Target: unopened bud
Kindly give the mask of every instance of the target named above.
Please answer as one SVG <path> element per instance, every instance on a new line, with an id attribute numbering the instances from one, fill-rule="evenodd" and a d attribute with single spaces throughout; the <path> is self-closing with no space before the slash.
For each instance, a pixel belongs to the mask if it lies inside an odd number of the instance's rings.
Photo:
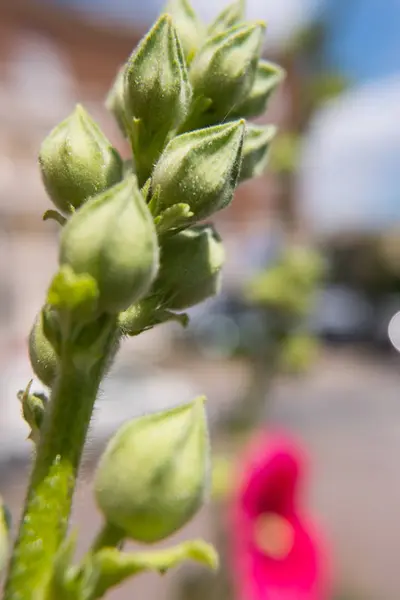
<path id="1" fill-rule="evenodd" d="M 106 107 L 114 116 L 121 131 L 126 138 L 127 136 L 127 120 L 125 108 L 124 93 L 124 89 L 125 67 L 122 67 L 118 72 L 113 85 L 110 90 L 106 99 Z"/>
<path id="2" fill-rule="evenodd" d="M 273 126 L 264 126 L 248 125 L 242 155 L 243 157 L 239 180 L 243 181 L 263 174 L 268 160 L 269 150 L 273 139 L 276 133 L 276 128 Z"/>
<path id="3" fill-rule="evenodd" d="M 203 398 L 198 398 L 194 402 L 167 411 L 138 418 L 124 425 L 110 441 L 100 461 L 95 480 L 95 491 L 97 502 L 107 521 L 125 532 L 128 537 L 139 542 L 152 543 L 164 539 L 185 525 L 194 515 L 202 504 L 208 487 L 209 469 L 209 445 Z"/>
<path id="4" fill-rule="evenodd" d="M 189 1 L 187 0 L 168 0 L 165 11 L 171 15 L 178 34 L 187 63 L 190 63 L 201 44 L 205 33 L 203 25 L 196 15 Z"/>
<path id="5" fill-rule="evenodd" d="M 161 249 L 160 270 L 150 294 L 160 297 L 162 306 L 172 310 L 178 310 L 191 307 L 216 294 L 220 284 L 220 272 L 223 265 L 225 254 L 222 242 L 212 226 L 199 226 L 181 232 L 162 241 Z"/>
<path id="6" fill-rule="evenodd" d="M 82 106 L 78 105 L 73 113 L 55 128 L 43 142 L 39 156 L 39 160 L 43 181 L 46 189 L 55 206 L 65 213 L 69 213 L 83 204 L 89 197 L 99 193 L 113 185 L 122 178 L 122 161 L 118 153 L 111 145 L 98 126 Z"/>
<path id="7" fill-rule="evenodd" d="M 152 167 L 163 147 L 168 134 L 186 117 L 191 98 L 191 87 L 189 83 L 186 66 L 180 42 L 170 16 L 163 14 L 141 43 L 128 62 L 125 75 L 125 107 L 129 118 L 135 120 L 134 147 L 135 160 L 141 186 L 151 174 Z"/>
<path id="8" fill-rule="evenodd" d="M 175 137 L 167 146 L 155 167 L 152 180 L 153 189 L 159 191 L 158 202 L 161 211 L 179 203 L 186 203 L 194 214 L 193 220 L 202 219 L 225 207 L 231 202 L 236 185 L 240 169 L 242 148 L 245 131 L 245 121 L 236 121 L 230 123 L 198 130 Z"/>
<path id="9" fill-rule="evenodd" d="M 47 386 L 51 387 L 57 374 L 58 362 L 57 355 L 53 346 L 45 335 L 43 320 L 43 314 L 41 310 L 35 321 L 29 336 L 29 355 L 32 368 L 39 380 Z"/>
<path id="10" fill-rule="evenodd" d="M 212 104 L 208 111 L 211 124 L 224 119 L 237 104 L 245 100 L 252 88 L 260 55 L 265 27 L 264 23 L 258 22 L 253 24 L 234 27 L 209 39 L 200 50 L 192 63 L 190 71 L 190 78 L 195 96 L 202 96 L 210 99 Z"/>
<path id="11" fill-rule="evenodd" d="M 78 211 L 74 214 L 63 229 L 60 247 L 60 264 L 70 266 L 76 274 L 88 274 L 96 281 L 99 293 L 98 306 L 101 311 L 113 313 L 126 309 L 146 293 L 150 286 L 158 268 L 158 243 L 152 216 L 138 188 L 135 177 L 131 176 L 107 191 L 91 199 Z"/>
<path id="12" fill-rule="evenodd" d="M 245 4 L 243 0 L 236 0 L 225 8 L 221 12 L 211 24 L 207 32 L 208 36 L 212 37 L 218 34 L 222 33 L 236 25 L 240 24 L 243 20 L 245 16 Z"/>
<path id="13" fill-rule="evenodd" d="M 276 89 L 285 78 L 285 71 L 279 66 L 261 59 L 258 64 L 253 85 L 247 97 L 233 109 L 233 113 L 236 118 L 244 117 L 249 118 L 260 116 L 265 112 L 269 101 Z"/>

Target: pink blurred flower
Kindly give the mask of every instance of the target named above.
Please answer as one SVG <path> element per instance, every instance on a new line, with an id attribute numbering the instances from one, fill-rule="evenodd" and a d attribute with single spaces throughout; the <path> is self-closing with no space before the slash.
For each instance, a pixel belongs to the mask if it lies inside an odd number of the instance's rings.
<path id="1" fill-rule="evenodd" d="M 299 505 L 298 498 L 299 485 L 304 477 L 306 467 L 303 453 L 296 443 L 285 435 L 263 432 L 255 438 L 246 452 L 238 474 L 238 484 L 232 500 L 229 529 L 231 538 L 231 563 L 238 600 L 324 600 L 329 598 L 330 582 L 327 553 L 321 537 L 311 520 L 306 517 Z"/>

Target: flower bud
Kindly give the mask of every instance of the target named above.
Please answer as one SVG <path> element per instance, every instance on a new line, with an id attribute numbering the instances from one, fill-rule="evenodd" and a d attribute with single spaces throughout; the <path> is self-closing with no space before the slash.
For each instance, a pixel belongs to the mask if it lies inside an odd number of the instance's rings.
<path id="1" fill-rule="evenodd" d="M 41 311 L 35 320 L 29 336 L 29 355 L 32 368 L 39 380 L 47 386 L 51 387 L 57 374 L 58 362 L 56 353 L 52 345 L 44 333 L 43 312 Z"/>
<path id="2" fill-rule="evenodd" d="M 166 12 L 172 16 L 174 25 L 177 31 L 187 63 L 190 63 L 201 44 L 205 33 L 203 25 L 197 17 L 191 5 L 188 0 L 169 0 L 166 6 Z"/>
<path id="3" fill-rule="evenodd" d="M 194 214 L 193 220 L 202 219 L 225 207 L 231 202 L 240 169 L 242 148 L 245 131 L 245 121 L 236 121 L 226 124 L 194 131 L 175 137 L 167 146 L 156 165 L 153 173 L 152 184 L 154 190 L 158 190 L 158 204 L 160 212 L 178 203 L 186 203 Z"/>
<path id="4" fill-rule="evenodd" d="M 260 60 L 257 67 L 256 74 L 253 85 L 248 96 L 238 105 L 234 107 L 233 113 L 236 118 L 244 117 L 249 118 L 255 117 L 263 114 L 266 110 L 269 100 L 276 89 L 285 78 L 285 71 L 279 66 L 264 60 Z"/>
<path id="5" fill-rule="evenodd" d="M 159 297 L 163 306 L 172 310 L 178 310 L 191 307 L 214 295 L 218 292 L 220 281 L 220 272 L 224 262 L 225 254 L 222 242 L 212 226 L 199 226 L 181 232 L 164 240 L 161 246 L 160 270 L 152 289 L 151 294 Z"/>
<path id="6" fill-rule="evenodd" d="M 95 492 L 98 505 L 109 523 L 123 530 L 128 537 L 139 542 L 152 543 L 164 539 L 185 525 L 194 515 L 202 504 L 208 487 L 209 467 L 209 444 L 203 398 L 199 398 L 191 403 L 159 413 L 147 415 L 133 420 L 124 425 L 110 441 L 100 461 L 95 478 Z"/>
<path id="7" fill-rule="evenodd" d="M 134 53 L 127 64 L 125 78 L 125 106 L 128 116 L 135 119 L 134 146 L 135 161 L 138 169 L 140 184 L 144 183 L 151 174 L 152 166 L 162 150 L 168 133 L 186 117 L 191 98 L 191 89 L 181 46 L 170 15 L 162 15 Z"/>
<path id="8" fill-rule="evenodd" d="M 265 27 L 264 23 L 258 22 L 254 24 L 238 26 L 232 28 L 209 39 L 200 50 L 193 61 L 190 71 L 190 78 L 195 96 L 203 96 L 212 100 L 212 106 L 208 109 L 210 116 L 210 124 L 224 119 L 235 106 L 246 98 L 252 88 L 260 55 Z"/>
<path id="9" fill-rule="evenodd" d="M 78 105 L 72 114 L 55 128 L 43 142 L 39 156 L 39 161 L 43 181 L 48 194 L 57 208 L 65 213 L 71 213 L 72 209 L 80 207 L 89 197 L 99 193 L 113 185 L 122 178 L 122 162 L 119 155 L 83 107 Z"/>
<path id="10" fill-rule="evenodd" d="M 122 67 L 118 72 L 113 85 L 110 90 L 106 99 L 106 107 L 114 116 L 121 131 L 126 138 L 127 134 L 127 122 L 124 99 L 124 89 L 125 67 Z"/>
<path id="11" fill-rule="evenodd" d="M 98 306 L 101 311 L 115 313 L 125 309 L 147 292 L 157 271 L 158 263 L 158 243 L 152 216 L 137 186 L 136 178 L 132 176 L 99 195 L 90 199 L 81 209 L 74 214 L 64 228 L 61 237 L 59 261 L 61 265 L 69 265 L 76 274 L 87 274 L 94 278 L 98 287 Z"/>
<path id="12" fill-rule="evenodd" d="M 239 179 L 241 181 L 262 175 L 266 166 L 271 143 L 276 133 L 276 128 L 273 126 L 263 126 L 249 125 L 247 129 L 242 154 L 243 158 L 241 168 Z"/>
<path id="13" fill-rule="evenodd" d="M 220 13 L 209 27 L 207 33 L 208 37 L 212 37 L 221 33 L 222 33 L 236 25 L 240 24 L 243 20 L 245 15 L 245 6 L 243 0 L 236 0 L 224 9 Z"/>

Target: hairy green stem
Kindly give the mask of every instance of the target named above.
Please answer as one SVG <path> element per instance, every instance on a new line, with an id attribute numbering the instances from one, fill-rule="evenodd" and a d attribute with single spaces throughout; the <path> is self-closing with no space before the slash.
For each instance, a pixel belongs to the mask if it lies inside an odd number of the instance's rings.
<path id="1" fill-rule="evenodd" d="M 114 345 L 115 327 L 106 342 L 101 359 L 90 369 L 77 369 L 68 351 L 64 352 L 60 362 L 60 370 L 51 395 L 48 412 L 45 417 L 35 463 L 32 473 L 23 516 L 13 554 L 5 589 L 4 600 L 44 600 L 47 596 L 47 591 L 51 576 L 55 555 L 66 535 L 74 490 L 80 461 L 94 405 L 102 377 L 109 361 L 109 357 Z"/>
<path id="2" fill-rule="evenodd" d="M 126 536 L 125 532 L 119 528 L 116 527 L 110 523 L 105 523 L 102 528 L 99 532 L 94 541 L 91 548 L 91 552 L 94 553 L 102 548 L 107 547 L 120 547 L 124 540 Z"/>

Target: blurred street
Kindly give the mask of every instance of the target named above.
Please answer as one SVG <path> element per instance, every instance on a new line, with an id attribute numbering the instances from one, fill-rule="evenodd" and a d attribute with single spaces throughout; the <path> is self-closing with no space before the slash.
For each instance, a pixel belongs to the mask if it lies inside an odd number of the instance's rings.
<path id="1" fill-rule="evenodd" d="M 353 597 L 367 600 L 397 600 L 400 587 L 400 573 L 396 566 L 400 548 L 400 523 L 396 516 L 400 502 L 400 481 L 398 461 L 400 454 L 400 405 L 398 394 L 400 387 L 400 357 L 382 358 L 353 350 L 338 350 L 326 349 L 307 376 L 294 379 L 281 378 L 273 387 L 266 410 L 272 426 L 288 428 L 304 441 L 311 460 L 311 477 L 304 494 L 304 504 L 314 512 L 334 545 L 335 567 L 346 586 L 358 593 Z M 175 356 L 169 368 L 177 378 L 189 379 L 195 393 L 205 393 L 208 397 L 208 407 L 214 416 L 222 406 L 227 404 L 246 383 L 246 369 L 239 363 L 223 364 L 213 361 L 185 360 L 183 356 Z M 93 442 L 86 453 L 75 503 L 75 512 L 72 528 L 78 524 L 81 538 L 87 544 L 101 520 L 94 506 L 91 489 L 92 467 L 96 454 Z M 142 576 L 111 594 L 110 598 L 128 600 L 137 588 L 139 594 L 167 598 L 170 589 L 165 582 L 175 585 L 180 576 L 178 571 L 163 578 L 152 575 Z M 16 465 L 1 471 L 0 486 L 16 520 L 19 513 L 27 471 L 26 467 Z M 179 534 L 176 539 L 204 536 L 211 541 L 212 533 L 207 525 L 207 506 L 193 523 Z"/>

